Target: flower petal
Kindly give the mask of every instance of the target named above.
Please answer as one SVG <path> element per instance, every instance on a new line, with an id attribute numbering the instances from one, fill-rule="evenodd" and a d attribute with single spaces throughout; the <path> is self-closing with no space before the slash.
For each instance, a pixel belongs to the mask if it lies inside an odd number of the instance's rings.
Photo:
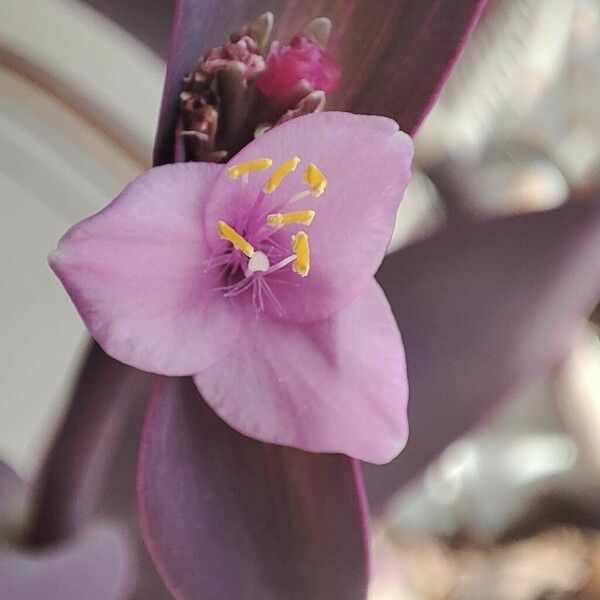
<path id="1" fill-rule="evenodd" d="M 296 171 L 287 175 L 279 187 L 263 200 L 265 216 L 277 208 L 278 204 L 307 189 L 302 180 L 302 170 L 313 162 L 327 179 L 327 186 L 323 194 L 316 198 L 309 196 L 294 204 L 291 210 L 315 209 L 316 215 L 311 225 L 305 228 L 309 238 L 311 260 L 310 273 L 302 281 L 288 267 L 269 280 L 273 291 L 283 307 L 286 318 L 306 322 L 330 317 L 360 294 L 380 265 L 393 230 L 397 208 L 410 178 L 410 165 L 413 150 L 411 138 L 398 130 L 397 124 L 386 118 L 331 112 L 300 116 L 265 133 L 242 150 L 227 164 L 232 165 L 260 157 L 270 157 L 276 165 L 296 155 L 302 159 Z M 247 211 L 262 188 L 269 174 L 252 173 L 247 184 L 239 180 L 230 180 L 225 170 L 219 178 L 207 203 L 206 216 L 206 233 L 209 244 L 218 244 L 216 224 L 220 219 L 237 221 L 241 212 Z M 290 247 L 290 236 L 300 228 L 296 226 L 277 231 L 280 244 Z M 267 310 L 277 313 L 272 304 L 266 303 Z"/>
<path id="2" fill-rule="evenodd" d="M 549 372 L 567 352 L 575 334 L 600 297 L 600 202 L 597 198 L 579 201 L 551 211 L 453 227 L 431 238 L 387 257 L 377 277 L 387 293 L 405 340 L 411 395 L 411 436 L 402 458 L 384 467 L 364 467 L 371 505 L 376 509 L 392 494 L 416 475 L 451 442 L 478 422 L 513 389 Z"/>
<path id="3" fill-rule="evenodd" d="M 348 307 L 332 319 L 306 325 L 286 323 L 271 318 L 249 319 L 236 347 L 227 358 L 195 376 L 196 383 L 208 404 L 233 428 L 255 439 L 316 452 L 337 452 L 376 463 L 388 462 L 398 454 L 405 445 L 407 434 L 406 405 L 408 395 L 402 341 L 386 299 L 378 285 L 372 280 L 366 290 Z"/>
<path id="4" fill-rule="evenodd" d="M 226 354 L 235 336 L 238 324 L 230 305 L 213 289 L 219 285 L 212 272 L 206 269 L 207 252 L 202 229 L 203 201 L 221 167 L 213 165 L 189 163 L 152 169 L 136 179 L 104 210 L 76 225 L 63 236 L 56 251 L 50 256 L 50 264 L 63 283 L 91 333 L 106 352 L 121 361 L 143 370 L 172 375 L 191 374 Z"/>
<path id="5" fill-rule="evenodd" d="M 46 550 L 25 553 L 0 545 L 0 597 L 4 600 L 81 600 L 101 600 L 125 598 L 129 597 L 134 579 L 135 565 L 130 555 L 127 539 L 116 527 L 103 526 L 86 531 L 75 540 Z"/>
<path id="6" fill-rule="evenodd" d="M 144 538 L 158 568 L 174 596 L 181 600 L 201 598 L 243 598 L 247 600 L 279 600 L 286 597 L 301 600 L 361 600 L 365 597 L 368 575 L 365 509 L 355 461 L 336 455 L 315 455 L 256 442 L 233 431 L 206 406 L 189 379 L 164 379 L 150 405 L 142 441 L 138 477 L 138 493 Z"/>

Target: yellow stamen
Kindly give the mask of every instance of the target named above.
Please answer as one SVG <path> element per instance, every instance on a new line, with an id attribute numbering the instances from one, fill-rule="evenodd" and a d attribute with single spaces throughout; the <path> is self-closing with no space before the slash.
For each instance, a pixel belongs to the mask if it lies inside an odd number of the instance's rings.
<path id="1" fill-rule="evenodd" d="M 249 258 L 254 254 L 254 248 L 246 239 L 239 234 L 231 227 L 223 221 L 218 221 L 217 226 L 217 230 L 220 237 L 229 242 L 237 249 Z"/>
<path id="2" fill-rule="evenodd" d="M 227 169 L 227 174 L 232 179 L 236 179 L 243 175 L 247 174 L 252 171 L 263 171 L 269 168 L 272 164 L 272 160 L 268 158 L 259 158 L 240 163 L 240 164 L 232 166 Z"/>
<path id="3" fill-rule="evenodd" d="M 297 224 L 310 225 L 315 215 L 315 210 L 300 210 L 290 212 L 269 214 L 267 217 L 267 222 L 269 226 L 276 227 L 292 224 Z"/>
<path id="4" fill-rule="evenodd" d="M 303 176 L 305 183 L 311 187 L 311 194 L 315 197 L 319 197 L 324 191 L 327 185 L 327 179 L 315 164 L 311 163 L 304 169 Z"/>
<path id="5" fill-rule="evenodd" d="M 297 234 L 292 236 L 291 243 L 292 250 L 296 256 L 296 257 L 292 264 L 292 270 L 303 278 L 308 275 L 310 267 L 310 256 L 308 236 L 304 231 L 299 231 Z"/>
<path id="6" fill-rule="evenodd" d="M 299 157 L 296 156 L 284 161 L 279 165 L 275 169 L 264 185 L 263 191 L 268 194 L 276 190 L 281 183 L 283 179 L 287 174 L 296 170 L 296 168 L 300 161 Z"/>

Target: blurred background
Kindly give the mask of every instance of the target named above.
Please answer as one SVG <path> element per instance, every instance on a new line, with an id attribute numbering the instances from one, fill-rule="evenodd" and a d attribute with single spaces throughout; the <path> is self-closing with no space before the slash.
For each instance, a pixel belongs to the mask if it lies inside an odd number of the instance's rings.
<path id="1" fill-rule="evenodd" d="M 173 0 L 109 0 L 9 0 L 0 4 L 0 322 L 0 455 L 27 478 L 32 476 L 57 422 L 86 338 L 82 325 L 59 284 L 46 266 L 46 255 L 69 225 L 106 204 L 135 174 L 148 167 L 159 105 Z M 514 392 L 498 415 L 471 435 L 452 444 L 408 489 L 402 490 L 374 526 L 374 577 L 371 600 L 515 600 L 600 599 L 600 341 L 596 324 L 588 323 L 570 355 L 552 376 Z M 570 196 L 598 185 L 600 178 L 600 0 L 493 0 L 437 104 L 417 137 L 416 174 L 401 208 L 391 248 L 396 249 L 440 227 L 448 218 L 481 218 L 558 206 Z"/>

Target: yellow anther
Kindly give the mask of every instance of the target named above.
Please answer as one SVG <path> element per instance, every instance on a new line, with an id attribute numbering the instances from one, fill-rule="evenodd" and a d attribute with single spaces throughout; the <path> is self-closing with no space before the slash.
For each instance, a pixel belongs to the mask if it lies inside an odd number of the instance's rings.
<path id="1" fill-rule="evenodd" d="M 217 230 L 220 237 L 229 242 L 237 249 L 249 258 L 254 254 L 254 248 L 246 239 L 239 234 L 231 227 L 223 221 L 218 221 L 217 226 Z"/>
<path id="2" fill-rule="evenodd" d="M 306 184 L 311 187 L 311 195 L 318 198 L 324 191 L 327 185 L 327 179 L 315 164 L 311 163 L 304 169 L 303 178 Z"/>
<path id="3" fill-rule="evenodd" d="M 276 190 L 281 183 L 283 179 L 287 174 L 296 170 L 296 168 L 300 161 L 299 157 L 295 156 L 284 161 L 279 165 L 275 169 L 271 175 L 267 180 L 263 188 L 263 191 L 268 194 Z"/>
<path id="4" fill-rule="evenodd" d="M 310 267 L 310 256 L 308 236 L 304 231 L 299 231 L 297 234 L 292 236 L 291 243 L 292 250 L 296 256 L 296 257 L 292 264 L 292 270 L 303 278 L 308 275 Z"/>
<path id="5" fill-rule="evenodd" d="M 300 210 L 290 212 L 269 214 L 267 217 L 267 222 L 269 226 L 276 227 L 292 224 L 297 224 L 310 225 L 315 215 L 315 210 Z"/>
<path id="6" fill-rule="evenodd" d="M 236 179 L 243 175 L 253 171 L 263 171 L 269 168 L 272 164 L 272 160 L 268 158 L 259 158 L 240 163 L 240 164 L 229 167 L 226 172 L 231 179 Z"/>

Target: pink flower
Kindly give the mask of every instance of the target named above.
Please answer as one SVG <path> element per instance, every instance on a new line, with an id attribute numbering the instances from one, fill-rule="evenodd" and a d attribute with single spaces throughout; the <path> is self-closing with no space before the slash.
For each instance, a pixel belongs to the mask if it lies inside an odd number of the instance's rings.
<path id="1" fill-rule="evenodd" d="M 330 112 L 302 116 L 269 131 L 247 146 L 227 165 L 188 163 L 153 168 L 134 181 L 104 210 L 78 224 L 65 234 L 50 260 L 93 336 L 108 354 L 139 369 L 169 375 L 191 375 L 208 404 L 233 428 L 256 439 L 317 452 L 340 452 L 379 464 L 393 459 L 405 445 L 407 389 L 403 345 L 388 303 L 373 276 L 382 260 L 393 229 L 397 208 L 410 177 L 412 142 L 389 118 Z"/>
<path id="2" fill-rule="evenodd" d="M 278 98 L 286 95 L 292 91 L 303 81 L 308 83 L 315 90 L 321 90 L 327 94 L 331 94 L 337 89 L 341 76 L 341 70 L 327 48 L 312 40 L 302 35 L 297 35 L 292 40 L 289 46 L 282 46 L 277 42 L 272 43 L 266 62 L 266 68 L 257 82 L 257 87 L 267 98 Z"/>

